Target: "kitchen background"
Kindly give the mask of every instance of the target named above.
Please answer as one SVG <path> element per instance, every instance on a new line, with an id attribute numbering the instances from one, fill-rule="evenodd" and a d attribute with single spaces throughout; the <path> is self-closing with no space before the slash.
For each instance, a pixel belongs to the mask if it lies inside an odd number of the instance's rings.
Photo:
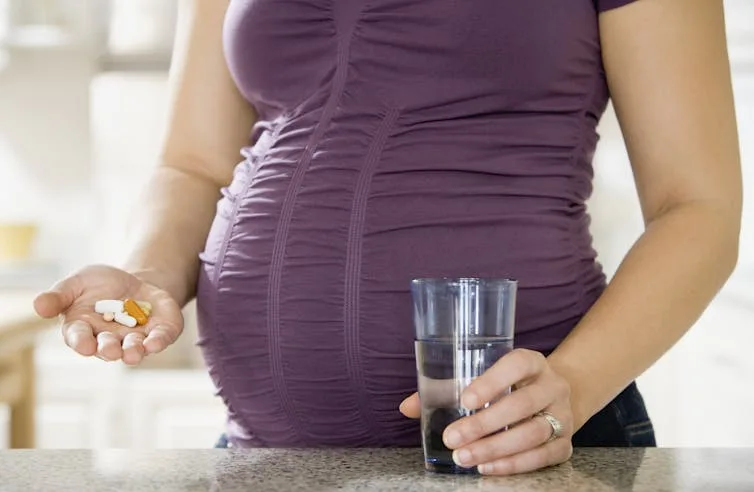
<path id="1" fill-rule="evenodd" d="M 121 253 L 123 221 L 154 160 L 161 134 L 166 98 L 165 88 L 178 0 L 0 0 L 0 322 L 6 312 L 28 314 L 18 300 L 80 265 L 94 261 L 115 261 Z M 192 306 L 186 309 L 188 329 L 176 346 L 137 369 L 78 357 L 65 347 L 55 329 L 41 331 L 34 349 L 36 446 L 45 448 L 118 447 L 153 448 L 209 447 L 223 426 L 223 409 L 204 370 L 196 347 Z M 662 446 L 754 446 L 754 427 L 749 425 L 754 404 L 754 258 L 754 201 L 746 203 L 739 267 L 728 284 L 689 335 L 640 380 Z M 595 159 L 596 189 L 592 202 L 593 232 L 602 263 L 610 275 L 643 228 L 628 161 L 614 115 L 609 111 L 601 124 L 602 141 Z M 725 0 L 746 185 L 754 186 L 754 1 Z M 0 447 L 9 445 L 12 412 L 0 404 Z M 25 236 L 31 253 L 22 259 Z M 0 364 L 0 402 L 4 381 Z"/>

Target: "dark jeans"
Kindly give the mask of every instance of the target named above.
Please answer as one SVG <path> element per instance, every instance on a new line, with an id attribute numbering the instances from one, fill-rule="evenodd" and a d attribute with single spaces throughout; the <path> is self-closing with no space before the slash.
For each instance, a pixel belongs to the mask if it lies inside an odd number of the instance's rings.
<path id="1" fill-rule="evenodd" d="M 632 383 L 604 408 L 592 417 L 573 437 L 572 442 L 575 447 L 656 447 L 654 430 L 646 409 L 643 398 L 635 383 Z"/>
<path id="2" fill-rule="evenodd" d="M 649 418 L 642 396 L 635 383 L 632 383 L 604 408 L 596 414 L 573 436 L 572 440 L 574 447 L 652 447 L 656 446 L 653 426 Z M 216 448 L 225 448 L 229 447 L 228 439 L 223 434 L 215 445 Z"/>

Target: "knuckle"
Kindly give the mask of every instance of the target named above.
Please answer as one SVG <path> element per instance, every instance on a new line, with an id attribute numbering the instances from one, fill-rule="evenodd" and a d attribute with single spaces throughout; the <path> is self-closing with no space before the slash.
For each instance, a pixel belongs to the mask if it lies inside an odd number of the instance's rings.
<path id="1" fill-rule="evenodd" d="M 532 387 L 525 387 L 516 392 L 518 397 L 516 406 L 523 415 L 522 416 L 532 415 L 537 411 L 538 411 L 536 398 L 530 388 Z"/>
<path id="2" fill-rule="evenodd" d="M 505 460 L 498 460 L 487 464 L 488 469 L 488 473 L 492 475 L 503 475 L 508 474 L 513 472 L 514 468 L 514 464 L 513 459 L 509 459 Z"/>
<path id="3" fill-rule="evenodd" d="M 511 353 L 512 357 L 511 358 L 522 373 L 522 377 L 526 377 L 541 372 L 545 362 L 545 356 L 539 352 L 527 349 L 520 348 L 518 349 L 514 349 Z"/>
<path id="4" fill-rule="evenodd" d="M 517 348 L 509 353 L 511 359 L 515 359 L 516 363 L 522 363 L 528 359 L 528 355 L 529 349 Z"/>
<path id="5" fill-rule="evenodd" d="M 469 447 L 469 450 L 471 453 L 475 462 L 480 463 L 485 463 L 495 458 L 495 448 L 491 443 L 487 442 L 481 442 Z"/>
<path id="6" fill-rule="evenodd" d="M 535 351 L 529 351 L 529 358 L 528 358 L 530 365 L 529 367 L 531 374 L 540 373 L 545 364 L 546 360 L 543 354 Z"/>
<path id="7" fill-rule="evenodd" d="M 69 291 L 73 293 L 80 293 L 84 290 L 84 286 L 85 282 L 83 276 L 86 272 L 82 270 L 72 274 L 63 280 L 58 284 L 58 288 L 62 291 Z"/>
<path id="8" fill-rule="evenodd" d="M 526 463 L 524 458 L 520 455 L 516 455 L 511 458 L 504 468 L 504 474 L 515 475 L 520 474 L 526 471 Z"/>
<path id="9" fill-rule="evenodd" d="M 472 395 L 480 401 L 488 401 L 488 396 L 491 392 L 491 385 L 487 382 L 487 378 L 484 374 L 476 379 L 466 388 L 465 393 Z"/>
<path id="10" fill-rule="evenodd" d="M 485 412 L 480 412 L 472 417 L 468 422 L 466 428 L 466 432 L 463 433 L 469 437 L 475 439 L 486 435 L 491 432 L 489 429 L 490 426 L 484 416 Z"/>

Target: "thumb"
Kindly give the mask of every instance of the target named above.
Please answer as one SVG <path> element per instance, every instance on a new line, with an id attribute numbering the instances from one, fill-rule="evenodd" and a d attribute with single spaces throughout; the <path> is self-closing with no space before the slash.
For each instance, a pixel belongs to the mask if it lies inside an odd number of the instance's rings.
<path id="1" fill-rule="evenodd" d="M 34 300 L 34 308 L 37 314 L 44 318 L 51 318 L 60 315 L 69 309 L 74 302 L 82 293 L 82 289 L 79 279 L 74 275 L 63 280 L 54 285 L 50 290 L 40 293 Z"/>
<path id="2" fill-rule="evenodd" d="M 420 417 L 421 413 L 421 407 L 418 393 L 413 393 L 412 395 L 405 399 L 403 401 L 400 405 L 399 409 L 402 414 L 407 417 L 416 419 Z"/>

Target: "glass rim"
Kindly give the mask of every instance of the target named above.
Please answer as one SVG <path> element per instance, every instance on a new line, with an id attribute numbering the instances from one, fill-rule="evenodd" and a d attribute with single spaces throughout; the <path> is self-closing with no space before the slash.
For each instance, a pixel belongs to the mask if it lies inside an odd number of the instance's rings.
<path id="1" fill-rule="evenodd" d="M 503 277 L 499 278 L 495 277 L 430 277 L 428 278 L 418 278 L 412 279 L 411 284 L 414 285 L 487 285 L 510 286 L 515 286 L 518 284 L 518 280 L 511 278 L 507 278 Z"/>

